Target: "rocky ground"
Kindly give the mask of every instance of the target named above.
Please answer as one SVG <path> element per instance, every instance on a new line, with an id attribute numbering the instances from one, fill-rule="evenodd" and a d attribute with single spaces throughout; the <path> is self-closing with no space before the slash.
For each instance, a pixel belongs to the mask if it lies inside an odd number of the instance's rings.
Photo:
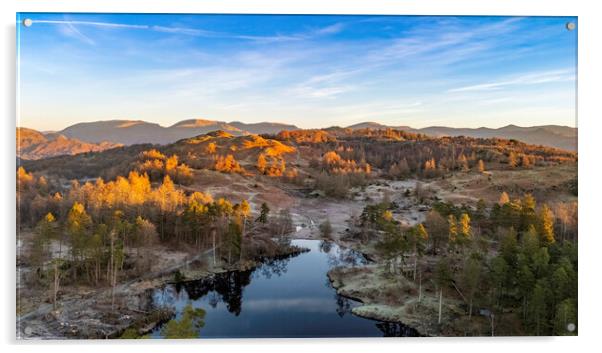
<path id="1" fill-rule="evenodd" d="M 258 246 L 265 247 L 267 242 L 271 244 L 266 257 L 243 261 L 231 266 L 226 266 L 222 263 L 212 266 L 212 249 L 194 255 L 171 251 L 157 251 L 155 270 L 137 279 L 125 280 L 116 287 L 113 302 L 110 287 L 98 288 L 79 286 L 66 286 L 61 291 L 60 302 L 55 310 L 49 300 L 47 290 L 39 289 L 29 289 L 28 293 L 19 292 L 17 323 L 17 338 L 23 339 L 108 338 L 118 338 L 127 328 L 135 328 L 140 335 L 150 332 L 153 328 L 172 317 L 173 312 L 153 306 L 152 295 L 153 290 L 165 284 L 174 282 L 176 272 L 181 280 L 196 280 L 227 271 L 249 270 L 257 266 L 265 259 L 294 255 L 306 250 L 291 246 L 279 246 L 271 240 L 258 238 L 255 242 L 262 242 Z"/>
<path id="2" fill-rule="evenodd" d="M 419 284 L 399 274 L 389 274 L 382 265 L 373 263 L 364 267 L 344 268 L 336 268 L 329 272 L 328 276 L 333 286 L 340 295 L 360 301 L 362 305 L 353 308 L 352 313 L 359 316 L 382 321 L 393 322 L 399 322 L 414 329 L 424 336 L 452 336 L 465 335 L 464 329 L 455 324 L 459 318 L 465 315 L 465 310 L 461 308 L 462 304 L 455 296 L 445 296 L 442 303 L 442 320 L 440 325 L 438 321 L 438 309 L 439 301 L 438 294 L 425 282 L 421 289 Z"/>

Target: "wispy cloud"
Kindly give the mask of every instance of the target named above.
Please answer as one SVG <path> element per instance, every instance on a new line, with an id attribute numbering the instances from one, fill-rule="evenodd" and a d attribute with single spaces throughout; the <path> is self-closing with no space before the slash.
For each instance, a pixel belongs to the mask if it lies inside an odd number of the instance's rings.
<path id="1" fill-rule="evenodd" d="M 95 45 L 95 42 L 90 38 L 77 29 L 75 25 L 71 23 L 65 23 L 60 26 L 59 31 L 64 35 L 70 37 L 75 38 L 89 45 Z"/>
<path id="2" fill-rule="evenodd" d="M 315 34 L 320 35 L 329 35 L 336 34 L 340 32 L 344 29 L 345 25 L 343 23 L 339 22 L 329 26 L 324 27 L 314 31 Z"/>
<path id="3" fill-rule="evenodd" d="M 575 80 L 574 63 L 575 34 L 564 30 L 565 19 L 474 17 L 361 17 L 333 16 L 282 18 L 275 16 L 189 16 L 153 15 L 127 16 L 103 14 L 69 15 L 63 16 L 39 14 L 32 15 L 33 23 L 44 31 L 29 31 L 22 44 L 23 115 L 39 118 L 49 116 L 62 126 L 65 119 L 80 120 L 84 117 L 98 119 L 132 117 L 169 124 L 175 119 L 198 115 L 220 120 L 295 121 L 308 128 L 336 124 L 343 126 L 368 120 L 394 125 L 418 126 L 438 122 L 449 125 L 487 125 L 499 121 L 519 123 L 532 118 L 522 114 L 528 108 L 554 107 L 557 112 L 549 122 L 561 123 L 572 107 L 573 86 L 552 83 Z"/>
<path id="4" fill-rule="evenodd" d="M 260 35 L 246 35 L 224 32 L 212 31 L 196 28 L 165 26 L 141 24 L 132 24 L 109 22 L 88 21 L 74 20 L 34 20 L 33 23 L 64 25 L 75 28 L 74 25 L 89 26 L 100 28 L 119 29 L 127 29 L 148 30 L 158 32 L 192 36 L 224 38 L 248 40 L 258 42 L 266 43 L 285 42 L 307 40 L 321 36 L 333 35 L 342 31 L 344 27 L 344 23 L 338 23 L 320 28 L 304 32 L 289 34 L 280 34 L 264 36 Z"/>
<path id="5" fill-rule="evenodd" d="M 466 58 L 473 57 L 476 53 L 484 51 L 492 47 L 492 43 L 496 42 L 500 36 L 513 32 L 523 18 L 510 18 L 498 22 L 468 27 L 455 23 L 453 19 L 433 20 L 433 25 L 429 27 L 419 27 L 404 34 L 384 47 L 378 47 L 368 53 L 367 60 L 375 64 L 397 63 L 401 60 L 416 58 L 434 63 L 441 61 L 448 64 L 460 61 Z"/>
<path id="6" fill-rule="evenodd" d="M 193 36 L 205 36 L 203 37 L 219 36 L 218 32 L 209 31 L 200 29 L 191 28 L 177 27 L 155 26 L 154 25 L 147 28 L 154 31 L 166 33 L 181 34 Z"/>
<path id="7" fill-rule="evenodd" d="M 334 24 L 319 28 L 297 33 L 287 34 L 278 34 L 270 36 L 237 35 L 233 34 L 229 35 L 223 33 L 223 36 L 227 37 L 250 40 L 253 41 L 263 43 L 291 42 L 309 40 L 325 36 L 337 34 L 343 30 L 345 26 L 344 24 L 339 22 Z"/>
<path id="8" fill-rule="evenodd" d="M 358 69 L 352 69 L 345 71 L 334 71 L 324 74 L 315 75 L 305 80 L 291 89 L 291 93 L 301 98 L 335 98 L 339 95 L 359 88 L 357 84 L 349 84 L 349 77 L 362 71 Z"/>
<path id="9" fill-rule="evenodd" d="M 73 20 L 33 20 L 32 22 L 33 24 L 38 23 L 52 24 L 67 25 L 79 25 L 99 27 L 114 28 L 144 29 L 149 29 L 151 26 L 143 25 L 138 25 L 118 23 L 106 22 L 83 21 Z"/>
<path id="10" fill-rule="evenodd" d="M 575 79 L 574 72 L 572 69 L 563 69 L 559 70 L 532 73 L 512 78 L 504 79 L 496 81 L 477 84 L 451 89 L 447 91 L 451 93 L 456 92 L 479 91 L 485 91 L 498 90 L 509 86 L 526 85 L 532 85 L 548 83 L 569 81 Z"/>
<path id="11" fill-rule="evenodd" d="M 292 91 L 300 97 L 315 98 L 335 98 L 339 95 L 356 89 L 356 87 L 352 85 L 342 85 L 338 86 L 327 86 L 323 87 L 301 86 L 296 88 Z"/>

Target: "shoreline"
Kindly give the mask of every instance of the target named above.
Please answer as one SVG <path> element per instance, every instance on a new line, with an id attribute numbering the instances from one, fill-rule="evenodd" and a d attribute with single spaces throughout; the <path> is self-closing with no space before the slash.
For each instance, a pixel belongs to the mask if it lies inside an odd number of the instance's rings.
<path id="1" fill-rule="evenodd" d="M 283 249 L 279 249 L 275 256 L 262 256 L 258 259 L 248 260 L 232 266 L 220 266 L 210 269 L 195 270 L 191 269 L 183 269 L 188 263 L 183 264 L 177 268 L 161 271 L 155 275 L 127 282 L 118 286 L 115 297 L 119 302 L 114 309 L 106 302 L 112 288 L 102 287 L 87 297 L 73 296 L 61 301 L 57 310 L 52 310 L 52 304 L 44 304 L 34 310 L 17 317 L 17 340 L 117 339 L 129 329 L 135 329 L 139 336 L 146 334 L 173 317 L 173 311 L 155 306 L 152 299 L 152 292 L 157 289 L 169 284 L 175 284 L 174 277 L 176 271 L 183 275 L 184 281 L 196 281 L 229 272 L 249 271 L 254 269 L 266 262 L 298 255 L 310 250 L 292 245 L 288 245 Z"/>

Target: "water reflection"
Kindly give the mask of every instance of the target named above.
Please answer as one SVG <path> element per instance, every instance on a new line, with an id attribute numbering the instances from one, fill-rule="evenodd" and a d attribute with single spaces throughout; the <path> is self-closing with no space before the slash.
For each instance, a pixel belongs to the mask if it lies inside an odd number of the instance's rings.
<path id="1" fill-rule="evenodd" d="M 361 265 L 364 265 L 368 263 L 367 259 L 360 253 L 352 249 L 346 248 L 341 248 L 337 246 L 333 242 L 327 241 L 320 241 L 319 249 L 327 256 L 329 264 L 331 268 L 336 267 L 342 266 L 349 267 L 353 267 Z"/>
<path id="2" fill-rule="evenodd" d="M 352 306 L 351 304 L 351 300 L 345 297 L 335 294 L 335 297 L 337 306 L 336 311 L 339 316 L 342 317 L 346 314 L 351 313 Z"/>
<path id="3" fill-rule="evenodd" d="M 383 333 L 384 337 L 417 337 L 419 336 L 418 332 L 414 329 L 400 323 L 388 322 L 383 322 L 375 324 Z"/>
<path id="4" fill-rule="evenodd" d="M 296 240 L 292 242 L 312 250 L 294 257 L 270 261 L 251 271 L 227 272 L 197 281 L 186 282 L 179 285 L 169 285 L 155 291 L 153 296 L 155 305 L 173 307 L 179 314 L 188 302 L 207 311 L 204 328 L 200 332 L 201 337 L 351 337 L 413 335 L 401 325 L 364 319 L 351 314 L 351 310 L 359 303 L 347 298 L 338 296 L 325 275 L 333 266 L 357 266 L 368 262 L 362 255 L 352 250 L 339 248 L 335 243 L 309 240 Z M 160 337 L 160 328 L 153 333 L 153 337 Z"/>

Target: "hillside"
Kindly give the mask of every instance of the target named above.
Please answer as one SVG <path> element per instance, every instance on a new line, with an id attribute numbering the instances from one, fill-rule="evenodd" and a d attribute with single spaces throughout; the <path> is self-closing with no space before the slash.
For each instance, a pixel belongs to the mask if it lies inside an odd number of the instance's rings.
<path id="1" fill-rule="evenodd" d="M 88 143 L 77 139 L 69 138 L 61 134 L 55 133 L 43 134 L 33 129 L 21 128 L 17 128 L 16 134 L 17 152 L 17 157 L 21 159 L 32 160 L 57 156 L 64 155 L 72 155 L 80 153 L 101 151 L 120 146 L 119 144 L 103 141 L 99 143 Z"/>
<path id="2" fill-rule="evenodd" d="M 217 121 L 198 119 L 192 119 L 179 122 L 168 127 L 142 121 L 126 120 L 119 120 L 101 121 L 75 124 L 59 132 L 68 137 L 95 143 L 103 141 L 110 141 L 126 145 L 130 145 L 143 143 L 166 144 L 214 131 L 221 130 L 237 136 L 253 134 L 276 133 L 283 130 L 293 130 L 298 128 L 296 126 L 276 123 L 259 123 L 247 124 L 240 122 L 229 123 Z"/>
<path id="3" fill-rule="evenodd" d="M 576 153 L 569 151 L 532 145 L 512 140 L 472 138 L 463 136 L 451 137 L 436 137 L 397 130 L 351 129 L 334 128 L 326 130 L 304 130 L 284 131 L 274 135 L 247 135 L 237 136 L 225 131 L 216 131 L 164 145 L 135 145 L 88 155 L 68 156 L 27 163 L 23 164 L 28 170 L 61 176 L 69 179 L 101 176 L 106 179 L 127 174 L 137 162 L 140 166 L 139 170 L 151 174 L 153 170 L 163 168 L 168 164 L 167 157 L 177 155 L 174 167 L 181 163 L 195 170 L 212 170 L 249 176 L 262 174 L 299 180 L 317 178 L 323 173 L 362 179 L 368 176 L 395 177 L 408 177 L 412 176 L 431 177 L 441 176 L 450 171 L 476 168 L 480 159 L 484 162 L 488 170 L 553 164 L 577 161 Z M 142 151 L 156 151 L 143 156 Z"/>
<path id="4" fill-rule="evenodd" d="M 125 145 L 130 145 L 144 143 L 165 144 L 219 130 L 224 131 L 236 136 L 255 134 L 276 134 L 281 131 L 287 131 L 298 130 L 296 126 L 288 124 L 265 122 L 257 123 L 227 122 L 199 119 L 191 119 L 178 122 L 168 127 L 164 127 L 158 124 L 135 120 L 116 120 L 81 123 L 70 126 L 59 132 L 63 136 L 93 143 L 108 141 Z M 389 126 L 374 122 L 363 122 L 346 127 L 353 130 L 364 129 L 385 129 L 390 128 L 429 135 L 434 137 L 451 136 L 464 136 L 478 138 L 491 138 L 514 139 L 530 144 L 548 146 L 573 151 L 577 151 L 577 128 L 553 125 L 526 127 L 511 125 L 496 129 L 483 127 L 477 128 L 454 128 L 442 126 L 434 126 L 417 129 L 407 126 Z"/>
<path id="5" fill-rule="evenodd" d="M 412 132 L 421 133 L 435 137 L 450 136 L 464 136 L 478 138 L 492 138 L 515 139 L 529 144 L 542 145 L 573 151 L 577 151 L 577 128 L 574 128 L 565 126 L 551 125 L 528 127 L 521 127 L 514 125 L 510 125 L 496 129 L 483 127 L 477 128 L 455 128 L 440 126 L 435 126 L 417 129 L 405 126 L 388 126 L 374 122 L 365 122 L 352 125 L 347 128 L 354 129 L 366 129 L 364 128 L 379 129 L 393 128 Z"/>

